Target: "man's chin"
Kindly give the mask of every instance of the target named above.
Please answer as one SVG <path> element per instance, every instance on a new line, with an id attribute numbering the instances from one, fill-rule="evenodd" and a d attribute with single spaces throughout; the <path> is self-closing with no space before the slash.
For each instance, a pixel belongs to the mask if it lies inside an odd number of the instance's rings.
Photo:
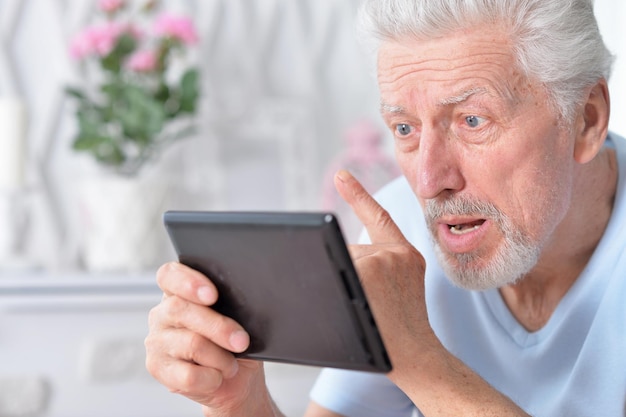
<path id="1" fill-rule="evenodd" d="M 501 254 L 488 262 L 483 257 L 464 254 L 452 256 L 448 254 L 443 254 L 437 245 L 436 252 L 440 264 L 446 276 L 454 285 L 468 290 L 477 291 L 481 291 L 500 288 L 504 286 L 514 284 L 531 270 L 536 263 L 536 255 L 526 253 L 527 257 L 518 257 L 505 261 L 505 256 Z"/>
<path id="2" fill-rule="evenodd" d="M 490 277 L 484 277 L 479 274 L 470 274 L 464 273 L 460 274 L 452 272 L 446 272 L 446 276 L 455 286 L 472 291 L 483 291 L 500 288 L 504 286 L 513 284 L 519 280 L 521 276 L 516 277 L 509 279 L 503 279 L 500 277 L 495 280 Z"/>

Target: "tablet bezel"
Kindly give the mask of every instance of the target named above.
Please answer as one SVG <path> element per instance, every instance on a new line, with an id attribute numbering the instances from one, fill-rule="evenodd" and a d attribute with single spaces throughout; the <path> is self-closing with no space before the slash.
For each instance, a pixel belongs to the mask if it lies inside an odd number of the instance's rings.
<path id="1" fill-rule="evenodd" d="M 251 347 L 238 357 L 269 361 L 377 372 L 390 372 L 391 364 L 369 305 L 348 251 L 337 217 L 329 212 L 238 212 L 213 211 L 166 211 L 163 216 L 163 221 L 180 262 L 200 271 L 209 277 L 219 289 L 221 297 L 212 308 L 237 320 L 251 335 Z"/>

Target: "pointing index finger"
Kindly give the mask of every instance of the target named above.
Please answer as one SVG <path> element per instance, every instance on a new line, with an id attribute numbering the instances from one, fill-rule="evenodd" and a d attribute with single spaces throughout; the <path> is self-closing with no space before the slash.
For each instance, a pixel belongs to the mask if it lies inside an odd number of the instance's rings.
<path id="1" fill-rule="evenodd" d="M 371 240 L 375 244 L 398 243 L 405 243 L 406 239 L 387 211 L 381 207 L 378 203 L 350 173 L 344 170 L 340 170 L 335 176 L 335 186 L 339 194 L 350 206 L 356 215 L 366 228 Z"/>

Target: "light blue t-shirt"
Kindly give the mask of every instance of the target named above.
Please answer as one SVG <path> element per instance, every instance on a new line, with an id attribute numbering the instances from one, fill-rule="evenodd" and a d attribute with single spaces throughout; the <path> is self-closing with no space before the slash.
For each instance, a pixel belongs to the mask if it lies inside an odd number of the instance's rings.
<path id="1" fill-rule="evenodd" d="M 463 290 L 450 283 L 438 265 L 419 205 L 404 178 L 394 181 L 376 196 L 390 213 L 409 241 L 417 247 L 427 260 L 426 281 L 426 300 L 430 323 L 444 346 L 496 388 L 533 416 L 626 416 L 626 141 L 612 134 L 607 146 L 615 147 L 619 168 L 618 189 L 612 215 L 604 235 L 585 269 L 561 301 L 545 326 L 537 332 L 528 332 L 513 317 L 496 289 L 481 292 Z M 383 375 L 331 369 L 322 372 L 311 393 L 312 400 L 333 411 L 351 417 L 409 417 L 416 409 L 407 396 Z"/>

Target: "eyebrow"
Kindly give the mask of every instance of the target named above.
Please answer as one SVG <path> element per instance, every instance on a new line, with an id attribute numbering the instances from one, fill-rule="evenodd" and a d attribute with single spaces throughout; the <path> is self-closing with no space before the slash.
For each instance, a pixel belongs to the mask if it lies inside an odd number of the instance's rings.
<path id="1" fill-rule="evenodd" d="M 488 93 L 488 89 L 484 87 L 477 87 L 464 91 L 457 95 L 440 100 L 438 104 L 441 106 L 445 106 L 457 104 L 461 103 L 465 101 L 472 96 L 478 94 L 483 94 Z"/>
<path id="2" fill-rule="evenodd" d="M 391 113 L 400 114 L 405 113 L 405 109 L 403 107 L 399 106 L 395 106 L 382 102 L 380 104 L 380 109 L 381 113 Z"/>
<path id="3" fill-rule="evenodd" d="M 439 106 L 445 106 L 457 104 L 461 103 L 465 101 L 474 95 L 481 94 L 485 94 L 489 92 L 488 88 L 482 87 L 476 87 L 464 91 L 457 95 L 442 99 L 438 103 Z M 380 104 L 380 109 L 381 113 L 403 114 L 406 113 L 405 107 L 392 105 L 382 102 Z"/>

